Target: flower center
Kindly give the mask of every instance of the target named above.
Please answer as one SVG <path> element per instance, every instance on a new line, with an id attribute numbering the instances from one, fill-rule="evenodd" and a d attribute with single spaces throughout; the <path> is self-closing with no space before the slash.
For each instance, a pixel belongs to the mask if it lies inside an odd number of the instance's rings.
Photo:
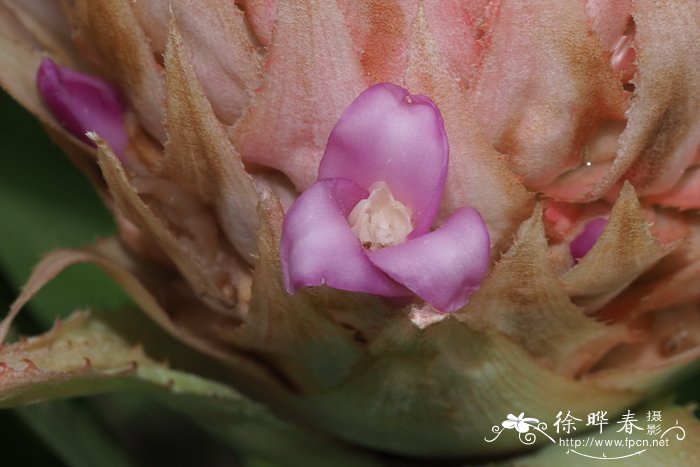
<path id="1" fill-rule="evenodd" d="M 363 245 L 370 250 L 376 250 L 384 247 L 403 243 L 414 228 L 411 221 L 411 213 L 408 207 L 395 199 L 388 185 L 384 182 L 377 182 L 370 187 L 370 193 L 369 197 L 360 201 L 353 209 L 348 217 L 348 223 Z"/>

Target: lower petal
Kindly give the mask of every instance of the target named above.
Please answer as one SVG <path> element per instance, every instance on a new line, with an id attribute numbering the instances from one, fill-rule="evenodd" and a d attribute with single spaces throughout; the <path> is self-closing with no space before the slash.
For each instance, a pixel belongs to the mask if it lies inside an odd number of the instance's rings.
<path id="1" fill-rule="evenodd" d="M 470 295 L 478 289 L 488 269 L 490 244 L 489 234 L 479 213 L 474 208 L 462 208 L 452 214 L 440 229 L 396 246 L 386 248 L 368 253 L 372 263 L 396 281 L 408 288 L 427 302 L 443 312 L 453 312 L 465 305 Z"/>
<path id="2" fill-rule="evenodd" d="M 396 283 L 370 262 L 364 249 L 346 222 L 346 218 L 352 208 L 361 200 L 368 196 L 368 192 L 350 181 L 343 179 L 328 179 L 316 182 L 298 198 L 288 211 L 283 225 L 281 255 L 286 290 L 292 293 L 300 288 L 325 284 L 336 289 L 367 293 L 390 297 L 407 296 L 411 293 Z"/>

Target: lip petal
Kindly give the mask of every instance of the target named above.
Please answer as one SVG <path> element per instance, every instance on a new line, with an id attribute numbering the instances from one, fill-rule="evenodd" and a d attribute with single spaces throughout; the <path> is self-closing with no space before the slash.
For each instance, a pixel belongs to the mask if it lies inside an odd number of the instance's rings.
<path id="1" fill-rule="evenodd" d="M 387 182 L 397 199 L 411 208 L 415 228 L 409 239 L 428 232 L 434 219 L 442 197 L 447 172 L 448 156 L 448 144 L 441 114 L 433 102 L 425 96 L 410 95 L 407 90 L 389 83 L 383 83 L 371 87 L 358 96 L 343 114 L 331 132 L 319 171 L 319 179 L 342 177 L 351 180 L 366 190 L 379 181 Z"/>
<path id="2" fill-rule="evenodd" d="M 126 132 L 124 120 L 124 108 L 117 89 L 101 79 L 60 66 L 48 58 L 43 58 L 36 76 L 37 85 L 43 100 L 51 112 L 65 129 L 82 141 L 94 147 L 96 145 L 84 134 L 89 131 L 94 131 L 109 144 L 116 155 L 121 156 L 128 144 L 128 136 Z"/>
<path id="3" fill-rule="evenodd" d="M 395 282 L 371 263 L 358 239 L 352 232 L 346 221 L 346 217 L 357 202 L 368 196 L 368 192 L 349 180 L 335 178 L 318 181 L 305 191 L 290 208 L 285 217 L 282 234 L 281 258 L 286 290 L 290 293 L 307 286 L 316 286 L 326 284 L 337 289 L 374 294 L 389 297 L 402 297 L 412 294 Z"/>
<path id="4" fill-rule="evenodd" d="M 450 217 L 440 229 L 398 245 L 367 253 L 372 263 L 386 273 L 397 282 L 403 285 L 432 305 L 443 312 L 453 312 L 465 305 L 472 293 L 478 289 L 488 270 L 490 245 L 489 234 L 479 213 L 473 208 L 466 207 L 458 210 Z"/>

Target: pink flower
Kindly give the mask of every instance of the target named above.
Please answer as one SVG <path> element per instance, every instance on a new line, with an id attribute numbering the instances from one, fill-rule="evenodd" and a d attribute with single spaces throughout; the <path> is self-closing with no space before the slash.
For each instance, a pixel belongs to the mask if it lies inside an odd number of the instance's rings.
<path id="1" fill-rule="evenodd" d="M 574 238 L 570 244 L 570 250 L 572 258 L 577 262 L 587 254 L 601 236 L 608 222 L 608 220 L 604 218 L 596 218 L 586 223 L 581 232 Z"/>
<path id="2" fill-rule="evenodd" d="M 106 141 L 117 155 L 121 156 L 128 144 L 129 138 L 125 129 L 124 116 L 125 109 L 117 89 L 99 78 L 58 65 L 51 59 L 44 58 L 37 73 L 37 86 L 42 99 L 61 125 L 71 134 L 82 141 L 94 147 L 94 143 L 86 136 L 86 132 L 93 131 L 98 134 Z"/>
<path id="3" fill-rule="evenodd" d="M 369 87 L 349 106 L 331 132 L 319 170 L 318 181 L 306 190 L 289 209 L 284 224 L 282 240 L 282 263 L 287 291 L 291 293 L 302 287 L 326 284 L 337 289 L 369 293 L 387 297 L 404 297 L 415 294 L 441 311 L 452 312 L 465 305 L 470 294 L 477 290 L 488 270 L 490 245 L 488 231 L 479 213 L 469 206 L 455 211 L 438 230 L 431 231 L 444 190 L 448 164 L 448 143 L 441 115 L 434 103 L 425 96 L 411 95 L 407 90 L 392 84 L 385 83 Z"/>

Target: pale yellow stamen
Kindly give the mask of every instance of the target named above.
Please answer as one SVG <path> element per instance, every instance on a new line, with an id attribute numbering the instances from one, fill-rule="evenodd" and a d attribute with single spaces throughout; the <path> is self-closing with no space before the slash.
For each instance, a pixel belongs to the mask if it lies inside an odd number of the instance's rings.
<path id="1" fill-rule="evenodd" d="M 396 200 L 385 182 L 378 182 L 370 187 L 370 194 L 368 198 L 360 201 L 353 209 L 348 218 L 348 222 L 352 230 L 357 236 L 365 247 L 374 250 L 389 246 L 403 243 L 408 235 L 414 228 L 411 221 L 411 213 L 408 207 Z"/>

